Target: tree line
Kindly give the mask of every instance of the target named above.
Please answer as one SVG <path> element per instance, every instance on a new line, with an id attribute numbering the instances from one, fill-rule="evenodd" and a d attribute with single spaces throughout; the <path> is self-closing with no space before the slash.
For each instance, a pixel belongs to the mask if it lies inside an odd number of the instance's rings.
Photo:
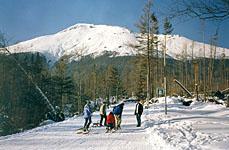
<path id="1" fill-rule="evenodd" d="M 89 56 L 82 58 L 80 61 L 68 63 L 64 59 L 60 59 L 54 66 L 50 67 L 45 57 L 39 53 L 29 53 L 13 54 L 13 56 L 2 53 L 0 55 L 0 103 L 1 135 L 9 134 L 37 126 L 41 122 L 46 119 L 46 114 L 50 111 L 40 94 L 31 82 L 20 69 L 13 60 L 14 56 L 32 77 L 47 97 L 53 106 L 58 106 L 64 112 L 70 116 L 77 112 L 81 113 L 84 105 L 87 100 L 94 100 L 100 98 L 108 101 L 112 96 L 122 99 L 123 96 L 128 97 L 142 95 L 146 95 L 147 91 L 147 69 L 146 62 L 143 58 L 139 64 L 139 56 L 108 57 L 110 55 L 105 55 L 94 59 Z M 214 62 L 213 73 L 209 76 L 210 67 L 212 63 L 211 59 L 179 60 L 168 58 L 166 60 L 167 65 L 168 95 L 186 95 L 173 81 L 174 77 L 185 85 L 190 91 L 194 91 L 194 76 L 193 61 L 197 61 L 199 68 L 198 82 L 200 86 L 199 89 L 203 94 L 204 70 L 206 71 L 206 90 L 210 92 L 228 87 L 229 69 L 228 71 L 229 59 L 216 59 Z M 151 61 L 151 66 L 157 66 L 159 68 L 152 67 L 151 72 L 151 89 L 152 97 L 157 96 L 156 88 L 163 87 L 163 63 L 157 63 L 157 61 Z M 163 58 L 158 58 L 158 62 L 163 62 Z M 206 66 L 203 68 L 204 60 Z M 152 60 L 156 60 L 155 56 Z M 211 76 L 212 80 L 208 80 Z"/>

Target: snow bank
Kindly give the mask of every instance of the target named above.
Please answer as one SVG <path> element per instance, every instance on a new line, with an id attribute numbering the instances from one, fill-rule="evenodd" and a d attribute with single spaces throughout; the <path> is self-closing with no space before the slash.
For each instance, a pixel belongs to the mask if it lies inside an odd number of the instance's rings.
<path id="1" fill-rule="evenodd" d="M 145 119 L 144 126 L 149 129 L 146 131 L 150 134 L 149 138 L 149 142 L 160 149 L 172 149 L 181 150 L 204 149 L 212 149 L 214 146 L 214 149 L 227 149 L 229 146 L 228 139 L 229 141 L 229 110 L 222 105 L 216 105 L 211 103 L 193 102 L 190 107 L 184 106 L 180 103 L 179 98 L 171 97 L 173 98 L 168 98 L 168 115 L 164 115 L 164 98 L 159 98 L 159 103 L 153 104 L 151 105 L 150 109 L 145 111 Z"/>
<path id="2" fill-rule="evenodd" d="M 181 99 L 182 98 L 171 97 L 167 97 L 166 100 L 167 100 L 167 104 L 182 104 Z M 158 102 L 162 104 L 166 103 L 165 102 L 165 97 L 160 97 L 159 99 L 158 97 Z"/>

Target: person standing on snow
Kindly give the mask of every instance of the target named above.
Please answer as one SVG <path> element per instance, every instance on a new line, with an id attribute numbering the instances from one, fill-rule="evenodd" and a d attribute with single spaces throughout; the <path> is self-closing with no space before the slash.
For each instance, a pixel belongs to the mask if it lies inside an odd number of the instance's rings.
<path id="1" fill-rule="evenodd" d="M 100 107 L 100 118 L 101 116 L 100 123 L 100 127 L 101 125 L 102 127 L 103 119 L 105 119 L 104 126 L 106 126 L 106 104 L 104 101 L 103 103 Z"/>
<path id="2" fill-rule="evenodd" d="M 141 125 L 141 116 L 143 112 L 143 106 L 140 102 L 140 99 L 138 99 L 137 102 L 135 109 L 135 113 L 134 114 L 136 115 L 137 123 L 137 127 L 140 127 Z"/>
<path id="3" fill-rule="evenodd" d="M 84 107 L 84 111 L 83 112 L 85 121 L 84 126 L 84 131 L 88 131 L 88 129 L 92 121 L 91 118 L 92 114 L 92 110 L 90 106 L 90 101 L 88 101 L 86 105 Z"/>
<path id="4" fill-rule="evenodd" d="M 113 112 L 115 116 L 115 126 L 116 130 L 119 129 L 121 129 L 121 118 L 124 106 L 124 102 L 121 103 L 113 108 Z"/>

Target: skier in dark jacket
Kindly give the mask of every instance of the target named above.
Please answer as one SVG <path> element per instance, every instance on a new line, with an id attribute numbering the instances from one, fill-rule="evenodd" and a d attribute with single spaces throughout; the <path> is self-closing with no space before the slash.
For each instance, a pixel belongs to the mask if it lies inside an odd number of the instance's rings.
<path id="1" fill-rule="evenodd" d="M 138 98 L 135 110 L 135 113 L 134 114 L 136 115 L 137 123 L 137 127 L 140 127 L 141 125 L 141 116 L 143 112 L 143 106 L 140 102 L 140 98 L 139 100 Z"/>
<path id="2" fill-rule="evenodd" d="M 85 121 L 84 126 L 84 131 L 88 131 L 88 129 L 92 121 L 91 118 L 92 114 L 92 110 L 90 105 L 90 101 L 88 101 L 86 105 L 84 107 L 84 111 L 83 112 Z"/>
<path id="3" fill-rule="evenodd" d="M 115 116 L 115 126 L 116 130 L 119 129 L 121 129 L 121 118 L 124 106 L 124 102 L 121 103 L 113 108 L 113 112 Z"/>

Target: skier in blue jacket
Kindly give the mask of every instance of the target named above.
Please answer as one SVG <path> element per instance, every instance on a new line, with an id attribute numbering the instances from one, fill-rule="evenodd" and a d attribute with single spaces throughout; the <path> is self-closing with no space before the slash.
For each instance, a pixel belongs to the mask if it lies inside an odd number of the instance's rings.
<path id="1" fill-rule="evenodd" d="M 124 106 L 124 102 L 121 103 L 113 108 L 113 112 L 115 116 L 115 129 L 118 130 L 116 129 L 121 129 L 121 118 Z"/>
<path id="2" fill-rule="evenodd" d="M 92 110 L 90 106 L 90 101 L 88 101 L 86 105 L 84 107 L 84 111 L 83 112 L 85 121 L 84 126 L 84 131 L 88 131 L 88 129 L 92 121 L 91 118 L 92 114 Z"/>

